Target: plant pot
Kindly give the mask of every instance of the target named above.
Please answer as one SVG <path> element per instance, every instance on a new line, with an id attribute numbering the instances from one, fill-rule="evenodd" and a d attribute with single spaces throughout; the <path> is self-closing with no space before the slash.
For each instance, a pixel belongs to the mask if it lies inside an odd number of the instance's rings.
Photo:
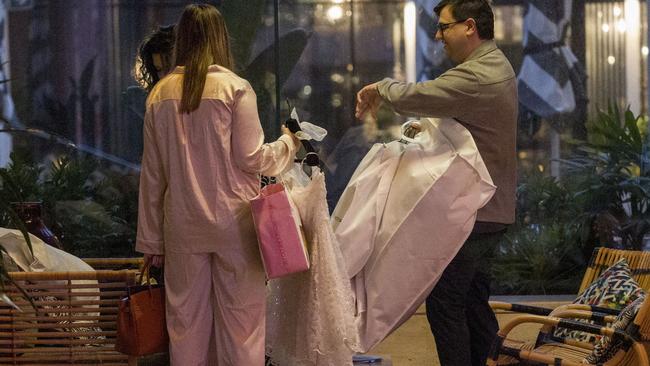
<path id="1" fill-rule="evenodd" d="M 57 237 L 42 221 L 42 202 L 12 202 L 11 207 L 24 223 L 28 232 L 36 236 L 48 244 L 59 249 L 63 249 L 61 243 Z"/>

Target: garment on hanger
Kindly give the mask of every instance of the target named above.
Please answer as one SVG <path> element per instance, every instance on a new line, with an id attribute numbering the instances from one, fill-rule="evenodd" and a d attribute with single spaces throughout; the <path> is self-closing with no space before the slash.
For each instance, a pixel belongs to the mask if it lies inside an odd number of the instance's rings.
<path id="1" fill-rule="evenodd" d="M 269 281 L 267 303 L 267 328 L 266 335 L 267 353 L 274 364 L 300 366 L 352 366 L 352 356 L 359 350 L 357 329 L 355 325 L 352 292 L 344 261 L 329 221 L 329 212 L 327 207 L 324 175 L 318 167 L 311 167 L 311 179 L 297 163 L 291 171 L 283 174 L 281 178 L 300 214 L 310 255 L 310 270 Z"/>
<path id="2" fill-rule="evenodd" d="M 363 352 L 368 351 L 408 319 L 422 303 L 471 232 L 478 210 L 489 201 L 496 189 L 468 130 L 454 120 L 421 119 L 422 131 L 414 139 L 403 136 L 401 140 L 385 144 L 376 144 L 361 162 L 344 191 L 332 215 L 332 224 L 346 264 L 347 275 L 351 279 L 355 302 L 355 319 Z"/>

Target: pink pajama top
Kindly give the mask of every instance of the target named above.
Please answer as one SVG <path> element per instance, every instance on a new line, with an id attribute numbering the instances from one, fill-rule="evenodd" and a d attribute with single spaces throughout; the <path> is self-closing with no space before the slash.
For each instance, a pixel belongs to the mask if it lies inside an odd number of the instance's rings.
<path id="1" fill-rule="evenodd" d="M 277 175 L 290 165 L 298 148 L 290 136 L 284 135 L 273 143 L 263 144 L 264 137 L 257 110 L 256 96 L 249 83 L 224 67 L 213 65 L 209 68 L 200 106 L 192 113 L 179 113 L 184 67 L 178 67 L 154 87 L 147 100 L 144 128 L 144 149 L 140 179 L 139 204 L 136 250 L 141 253 L 160 254 L 170 251 L 180 253 L 202 253 L 219 251 L 219 247 L 236 245 L 253 231 L 249 202 L 259 191 L 259 174 Z"/>

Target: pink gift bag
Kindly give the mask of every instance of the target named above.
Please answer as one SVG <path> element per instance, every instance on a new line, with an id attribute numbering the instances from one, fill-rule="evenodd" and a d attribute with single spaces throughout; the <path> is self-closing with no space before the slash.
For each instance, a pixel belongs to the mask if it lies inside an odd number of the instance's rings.
<path id="1" fill-rule="evenodd" d="M 282 184 L 272 184 L 264 187 L 258 196 L 250 200 L 254 223 L 266 274 L 269 279 L 280 277 L 309 269 L 309 261 L 307 248 L 300 217 L 298 212 Z"/>

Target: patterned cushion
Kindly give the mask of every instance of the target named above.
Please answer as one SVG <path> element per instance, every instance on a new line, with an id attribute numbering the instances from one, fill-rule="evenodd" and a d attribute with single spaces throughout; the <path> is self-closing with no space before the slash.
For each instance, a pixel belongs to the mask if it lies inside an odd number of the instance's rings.
<path id="1" fill-rule="evenodd" d="M 588 287 L 572 302 L 575 304 L 587 304 L 621 310 L 644 294 L 643 290 L 633 278 L 626 259 L 623 258 L 607 269 Z M 564 329 L 556 329 L 553 336 L 564 338 L 572 338 L 579 341 L 586 342 L 592 342 L 601 337 L 587 333 Z"/>
<path id="2" fill-rule="evenodd" d="M 619 340 L 614 341 L 607 336 L 603 336 L 594 346 L 592 353 L 583 360 L 583 363 L 592 364 L 601 364 L 605 362 L 615 355 L 618 350 L 623 346 L 623 341 Z M 612 324 L 611 327 L 618 330 L 624 330 L 631 324 L 642 304 L 646 295 L 642 295 L 622 310 L 615 320 Z"/>

